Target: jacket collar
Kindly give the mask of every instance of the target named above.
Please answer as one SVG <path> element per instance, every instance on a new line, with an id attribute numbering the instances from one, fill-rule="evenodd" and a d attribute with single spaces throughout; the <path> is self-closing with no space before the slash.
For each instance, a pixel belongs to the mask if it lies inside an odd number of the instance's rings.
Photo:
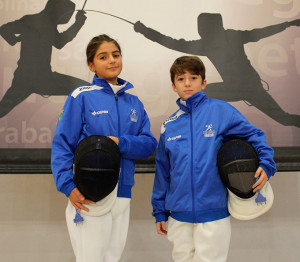
<path id="1" fill-rule="evenodd" d="M 193 111 L 193 109 L 200 105 L 203 101 L 207 99 L 207 98 L 203 91 L 200 91 L 188 98 L 185 102 L 186 102 L 186 106 L 184 105 L 180 102 L 180 98 L 176 101 L 177 105 L 185 112 L 189 112 Z"/>
<path id="2" fill-rule="evenodd" d="M 110 94 L 114 94 L 114 92 L 111 87 L 109 83 L 103 78 L 99 78 L 95 75 L 93 79 L 92 85 L 96 85 L 102 87 L 103 87 L 103 91 Z M 125 86 L 116 93 L 119 95 L 123 94 L 126 90 L 133 88 L 133 86 L 131 83 L 124 80 L 120 78 L 118 78 L 118 83 L 119 85 L 123 85 Z"/>

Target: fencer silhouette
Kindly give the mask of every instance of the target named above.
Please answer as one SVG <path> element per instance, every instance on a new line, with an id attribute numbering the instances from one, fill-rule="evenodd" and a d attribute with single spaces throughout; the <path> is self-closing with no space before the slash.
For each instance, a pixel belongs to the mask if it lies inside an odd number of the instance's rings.
<path id="1" fill-rule="evenodd" d="M 0 35 L 12 46 L 19 42 L 21 43 L 20 52 L 20 56 L 17 69 L 15 70 L 13 80 L 11 86 L 4 95 L 0 103 L 0 118 L 9 113 L 12 109 L 33 93 L 39 94 L 44 96 L 59 95 L 68 95 L 76 86 L 88 84 L 87 82 L 77 78 L 51 71 L 51 62 L 52 46 L 58 49 L 62 48 L 69 42 L 73 40 L 85 22 L 86 18 L 84 11 L 78 11 L 76 15 L 74 24 L 69 27 L 66 31 L 60 33 L 57 29 L 58 24 L 67 24 L 75 10 L 75 4 L 69 0 L 49 0 L 46 4 L 44 9 L 40 13 L 29 15 L 24 15 L 21 19 L 5 24 L 0 27 Z"/>
<path id="2" fill-rule="evenodd" d="M 213 63 L 222 78 L 223 82 L 209 84 L 205 91 L 208 97 L 215 98 L 231 102 L 244 100 L 248 105 L 250 104 L 281 124 L 287 126 L 293 126 L 300 127 L 300 115 L 286 113 L 264 88 L 261 78 L 248 59 L 244 49 L 246 43 L 259 41 L 259 40 L 281 32 L 290 26 L 300 26 L 300 19 L 275 25 L 254 29 L 249 31 L 245 31 L 229 29 L 224 29 L 221 14 L 201 13 L 198 17 L 198 31 L 201 39 L 197 40 L 187 41 L 183 39 L 178 40 L 164 35 L 153 29 L 147 27 L 139 21 L 134 24 L 134 30 L 139 33 L 143 34 L 146 38 L 170 49 L 194 55 L 205 56 Z"/>

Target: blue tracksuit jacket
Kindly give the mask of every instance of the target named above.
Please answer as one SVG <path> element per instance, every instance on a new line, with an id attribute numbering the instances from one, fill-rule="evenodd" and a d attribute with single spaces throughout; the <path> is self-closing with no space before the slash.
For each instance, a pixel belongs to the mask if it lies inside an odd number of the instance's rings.
<path id="1" fill-rule="evenodd" d="M 257 151 L 260 161 L 260 165 L 266 172 L 269 178 L 277 171 L 273 159 L 273 149 L 267 145 L 265 134 L 258 128 L 250 124 L 244 116 L 232 106 L 226 102 L 214 99 L 207 98 L 203 92 L 198 92 L 186 100 L 186 107 L 177 101 L 180 109 L 164 122 L 162 126 L 161 135 L 156 156 L 156 171 L 152 196 L 153 214 L 157 221 L 167 221 L 169 215 L 178 221 L 196 223 L 200 223 L 217 220 L 229 216 L 227 205 L 227 190 L 222 183 L 217 169 L 217 153 L 223 142 L 232 138 L 241 138 L 251 143 Z"/>
<path id="2" fill-rule="evenodd" d="M 115 94 L 106 80 L 95 76 L 91 85 L 78 87 L 68 96 L 60 116 L 53 139 L 52 146 L 51 166 L 56 185 L 58 190 L 68 196 L 75 187 L 73 179 L 73 171 L 72 167 L 75 149 L 80 141 L 87 136 L 93 135 L 114 136 L 119 138 L 119 147 L 121 154 L 121 170 L 118 187 L 118 196 L 121 197 L 131 198 L 131 189 L 134 184 L 134 179 L 135 165 L 134 160 L 148 157 L 153 153 L 157 145 L 157 141 L 150 131 L 150 124 L 149 119 L 142 103 L 136 96 L 124 92 L 133 87 L 133 85 L 119 78 L 118 83 L 125 86 Z"/>

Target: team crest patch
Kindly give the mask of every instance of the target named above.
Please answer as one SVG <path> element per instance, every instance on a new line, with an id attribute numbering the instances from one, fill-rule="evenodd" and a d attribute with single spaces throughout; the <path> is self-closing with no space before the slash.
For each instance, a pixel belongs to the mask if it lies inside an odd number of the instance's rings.
<path id="1" fill-rule="evenodd" d="M 204 137 L 213 137 L 215 133 L 214 129 L 213 131 L 212 129 L 213 125 L 211 124 L 204 126 L 207 128 L 205 129 L 207 130 L 203 131 Z"/>
<path id="2" fill-rule="evenodd" d="M 58 120 L 59 122 L 62 118 L 62 117 L 64 110 L 61 110 Z"/>
<path id="3" fill-rule="evenodd" d="M 136 122 L 138 121 L 138 116 L 136 114 L 136 110 L 135 109 L 131 109 L 131 113 L 130 117 L 131 121 Z"/>

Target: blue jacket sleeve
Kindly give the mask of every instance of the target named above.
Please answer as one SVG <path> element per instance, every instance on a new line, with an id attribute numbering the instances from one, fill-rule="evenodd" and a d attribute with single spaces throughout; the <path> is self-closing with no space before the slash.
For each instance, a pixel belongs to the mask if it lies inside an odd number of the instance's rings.
<path id="1" fill-rule="evenodd" d="M 74 152 L 76 148 L 79 138 L 82 127 L 82 112 L 80 104 L 71 96 L 69 96 L 65 104 L 56 128 L 52 143 L 51 164 L 52 171 L 56 185 L 57 189 L 68 197 L 73 189 L 76 187 L 73 180 L 73 166 Z"/>
<path id="2" fill-rule="evenodd" d="M 259 161 L 259 166 L 263 168 L 267 174 L 269 178 L 275 174 L 276 170 L 276 165 L 273 159 L 274 151 L 272 147 L 268 146 L 265 134 L 264 132 L 255 126 L 250 123 L 237 109 L 233 108 L 232 120 L 229 127 L 227 134 L 229 136 L 235 137 L 243 139 L 251 144 L 255 149 L 258 155 Z"/>
<path id="3" fill-rule="evenodd" d="M 157 146 L 157 141 L 155 137 L 153 135 L 150 130 L 150 122 L 147 114 L 145 110 L 143 108 L 143 114 L 142 123 L 141 127 L 137 136 L 131 135 L 124 135 L 119 137 L 119 148 L 123 158 L 132 159 L 141 159 L 146 158 L 152 155 Z"/>
<path id="4" fill-rule="evenodd" d="M 165 209 L 165 200 L 167 192 L 169 188 L 170 178 L 170 169 L 169 158 L 165 150 L 164 141 L 164 134 L 161 134 L 160 141 L 159 139 L 158 149 L 156 153 L 156 171 L 154 181 L 152 196 L 152 201 L 153 211 L 152 215 L 156 218 L 156 222 L 167 221 L 170 214 L 170 212 Z"/>

